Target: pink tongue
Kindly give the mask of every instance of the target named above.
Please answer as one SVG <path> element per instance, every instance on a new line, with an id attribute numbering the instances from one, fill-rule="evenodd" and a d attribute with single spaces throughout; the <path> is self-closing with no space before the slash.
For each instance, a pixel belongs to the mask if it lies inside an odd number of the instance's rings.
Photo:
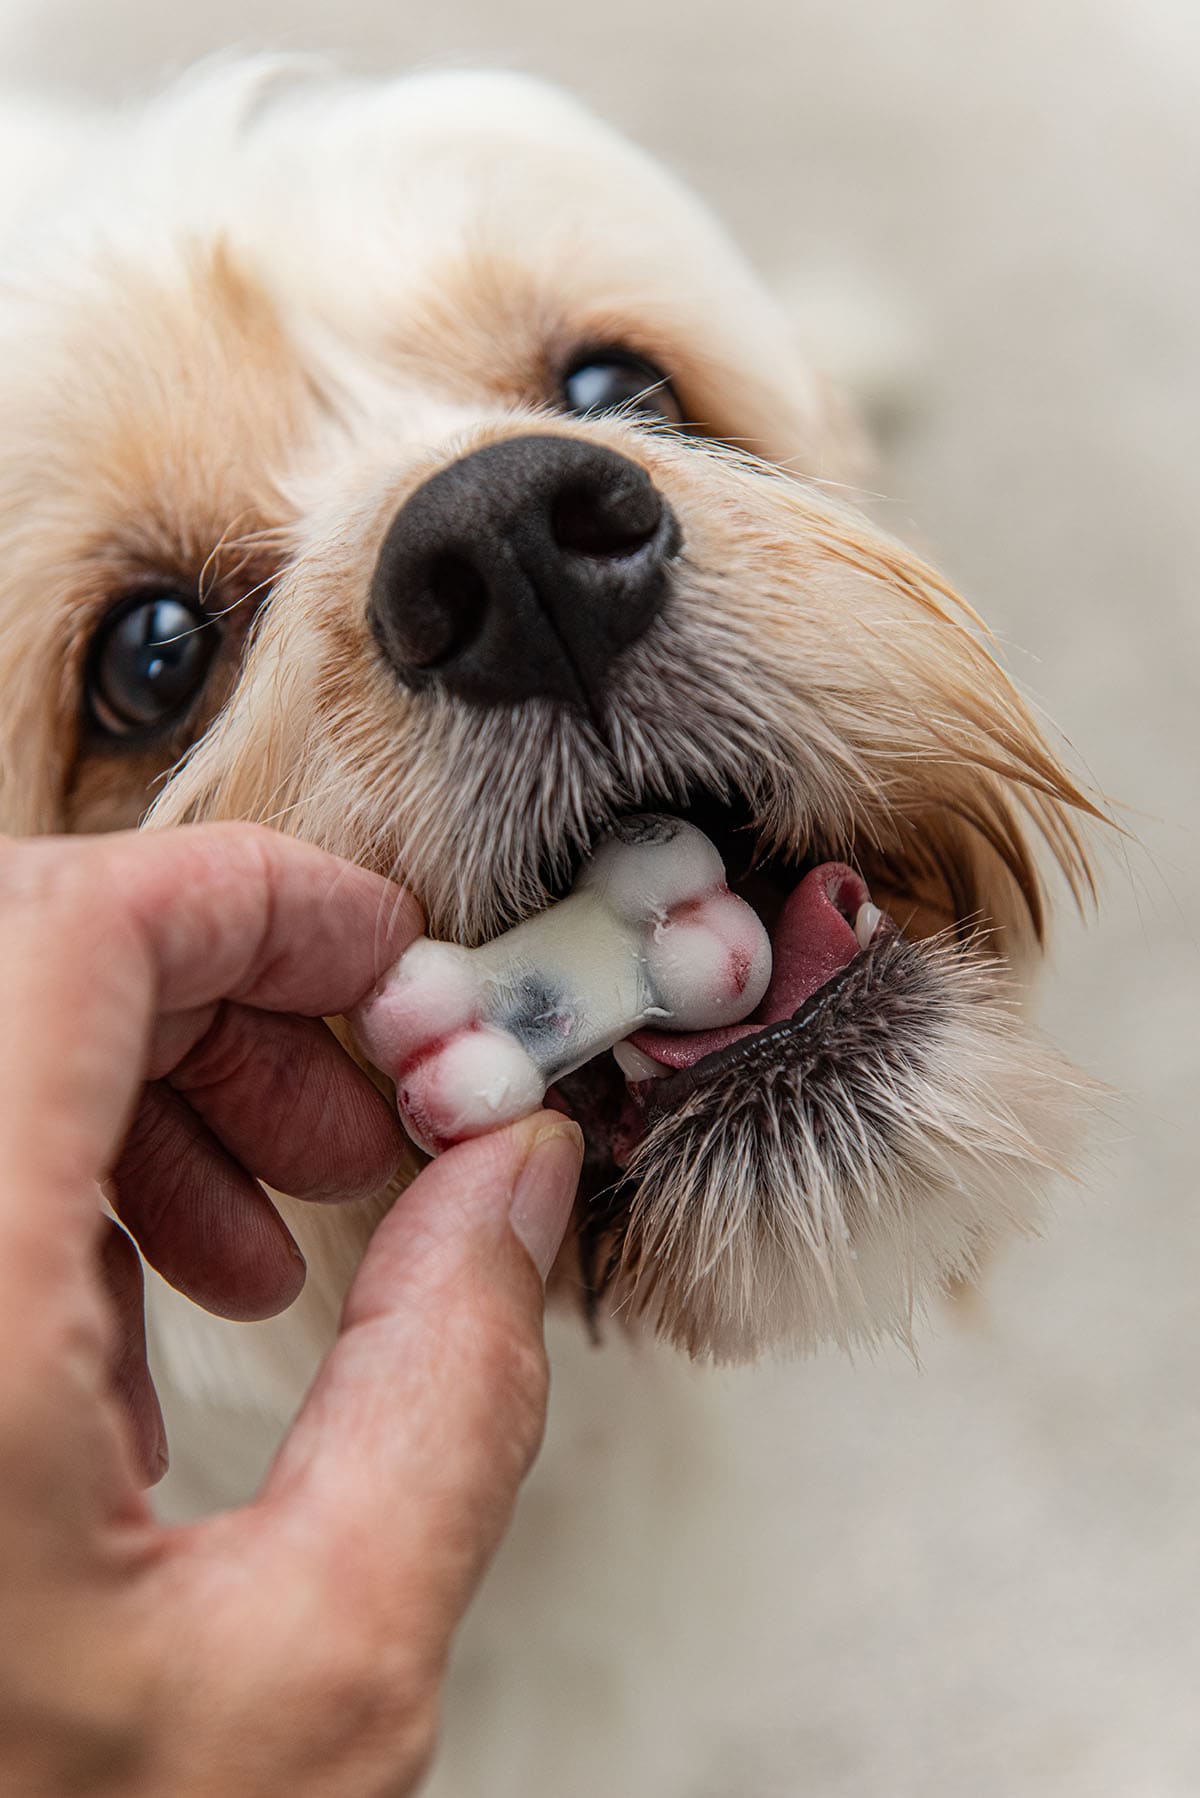
<path id="1" fill-rule="evenodd" d="M 635 1047 L 661 1064 L 676 1070 L 691 1067 L 706 1056 L 766 1026 L 791 1017 L 799 1007 L 857 955 L 861 949 L 850 921 L 870 896 L 864 881 L 845 864 L 830 862 L 811 870 L 788 897 L 772 937 L 773 966 L 770 985 L 757 1011 L 748 1023 L 693 1033 L 642 1030 L 629 1039 Z"/>

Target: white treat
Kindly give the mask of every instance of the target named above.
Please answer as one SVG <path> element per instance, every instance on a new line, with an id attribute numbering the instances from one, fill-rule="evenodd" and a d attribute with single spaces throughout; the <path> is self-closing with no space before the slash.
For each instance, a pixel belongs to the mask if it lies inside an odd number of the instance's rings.
<path id="1" fill-rule="evenodd" d="M 626 819 L 590 860 L 569 897 L 474 951 L 424 938 L 414 943 L 352 1020 L 362 1048 L 375 1064 L 395 1079 L 400 1114 L 412 1138 L 430 1154 L 537 1110 L 550 1084 L 648 1024 L 661 1029 L 702 1030 L 739 1022 L 752 1012 L 766 991 L 771 971 L 770 941 L 755 912 L 727 890 L 720 856 L 702 832 L 678 819 L 654 815 Z"/>

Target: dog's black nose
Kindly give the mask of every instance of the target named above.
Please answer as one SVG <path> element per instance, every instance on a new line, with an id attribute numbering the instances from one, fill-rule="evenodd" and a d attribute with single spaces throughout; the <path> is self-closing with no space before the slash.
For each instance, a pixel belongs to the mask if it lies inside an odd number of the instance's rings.
<path id="1" fill-rule="evenodd" d="M 675 515 L 641 467 L 607 448 L 563 436 L 530 435 L 483 447 L 435 474 L 404 503 L 387 532 L 373 577 L 368 614 L 373 633 L 398 677 L 411 688 L 438 686 L 472 703 L 497 706 L 539 696 L 583 706 L 595 705 L 613 659 L 645 631 L 662 607 L 667 587 L 667 563 L 681 545 Z"/>

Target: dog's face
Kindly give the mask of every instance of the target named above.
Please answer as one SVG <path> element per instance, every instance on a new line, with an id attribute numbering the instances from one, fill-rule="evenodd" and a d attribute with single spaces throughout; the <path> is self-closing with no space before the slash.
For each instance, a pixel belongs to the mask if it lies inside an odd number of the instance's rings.
<path id="1" fill-rule="evenodd" d="M 9 830 L 109 829 L 141 818 L 260 818 L 406 881 L 426 905 L 431 933 L 476 942 L 551 900 L 617 816 L 646 807 L 687 812 L 718 841 L 736 885 L 772 927 L 806 869 L 835 858 L 852 863 L 893 923 L 789 1018 L 716 1054 L 678 1049 L 674 1071 L 628 1086 L 609 1057 L 563 1083 L 590 1146 L 577 1245 L 584 1283 L 695 1351 L 739 1355 L 766 1341 L 906 1328 L 915 1295 L 967 1268 L 1001 1229 L 1027 1219 L 1032 1193 L 1074 1132 L 1072 1078 L 1020 1022 L 1013 995 L 1042 934 L 1038 842 L 1076 886 L 1087 877 L 1072 820 L 1084 802 L 947 587 L 837 496 L 852 436 L 766 300 L 706 216 L 653 165 L 558 96 L 514 77 L 435 76 L 386 87 L 283 84 L 253 69 L 207 77 L 99 139 L 65 209 L 16 243 L 0 313 L 0 817 Z"/>

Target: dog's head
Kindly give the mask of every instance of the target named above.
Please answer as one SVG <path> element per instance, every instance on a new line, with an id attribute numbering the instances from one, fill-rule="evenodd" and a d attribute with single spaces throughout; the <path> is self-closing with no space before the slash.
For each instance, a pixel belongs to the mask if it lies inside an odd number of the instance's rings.
<path id="1" fill-rule="evenodd" d="M 21 220 L 0 312 L 0 801 L 10 830 L 111 828 L 142 817 L 262 819 L 408 882 L 425 904 L 432 933 L 475 943 L 550 901 L 614 819 L 633 809 L 679 810 L 701 822 L 769 927 L 806 869 L 834 858 L 851 863 L 894 923 L 788 1019 L 714 1054 L 679 1045 L 671 1072 L 640 1085 L 636 1108 L 609 1057 L 563 1084 L 589 1139 L 578 1243 L 583 1282 L 696 1352 L 740 1354 L 767 1340 L 905 1329 L 914 1297 L 968 1267 L 999 1231 L 1028 1219 L 1033 1191 L 1070 1150 L 1076 1084 L 1021 1022 L 1015 996 L 1044 931 L 1039 846 L 1076 888 L 1087 879 L 1074 819 L 1088 807 L 946 583 L 839 497 L 855 448 L 848 424 L 712 221 L 656 166 L 559 96 L 515 76 L 432 76 L 393 85 L 332 85 L 255 67 L 203 77 L 136 118 L 95 130 L 82 157 Z"/>

